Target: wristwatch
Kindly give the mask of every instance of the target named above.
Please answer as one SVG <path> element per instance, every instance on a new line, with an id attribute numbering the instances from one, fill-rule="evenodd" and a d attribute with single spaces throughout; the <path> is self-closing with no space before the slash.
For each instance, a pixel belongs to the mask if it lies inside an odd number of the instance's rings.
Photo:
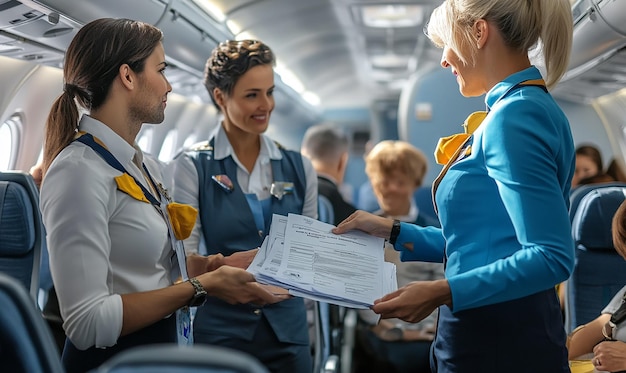
<path id="1" fill-rule="evenodd" d="M 194 287 L 195 292 L 188 306 L 191 307 L 198 307 L 203 305 L 206 301 L 208 295 L 206 291 L 203 287 L 199 280 L 198 281 L 195 277 L 188 280 L 190 284 Z"/>

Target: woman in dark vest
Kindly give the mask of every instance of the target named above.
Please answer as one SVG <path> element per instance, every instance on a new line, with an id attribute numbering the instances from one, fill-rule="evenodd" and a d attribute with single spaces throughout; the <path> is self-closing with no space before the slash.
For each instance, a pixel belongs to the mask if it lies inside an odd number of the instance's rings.
<path id="1" fill-rule="evenodd" d="M 221 42 L 213 51 L 206 64 L 205 85 L 215 105 L 224 117 L 206 142 L 198 143 L 173 162 L 174 195 L 177 200 L 198 208 L 200 217 L 191 235 L 185 242 L 186 251 L 193 253 L 226 255 L 242 252 L 254 254 L 268 233 L 273 214 L 285 215 L 295 213 L 312 217 L 317 216 L 317 178 L 310 162 L 297 152 L 287 150 L 265 135 L 274 105 L 274 56 L 269 47 L 260 41 L 244 40 Z M 194 323 L 194 342 L 220 345 L 235 348 L 253 355 L 261 361 L 273 372 L 309 372 L 312 368 L 305 306 L 302 298 L 293 298 L 264 308 L 256 304 L 233 305 L 211 297 L 205 306 L 198 308 Z"/>

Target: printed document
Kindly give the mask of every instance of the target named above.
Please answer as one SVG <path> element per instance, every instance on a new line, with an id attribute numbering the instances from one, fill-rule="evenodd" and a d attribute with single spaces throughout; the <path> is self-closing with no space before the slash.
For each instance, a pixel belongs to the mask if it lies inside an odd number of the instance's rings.
<path id="1" fill-rule="evenodd" d="M 359 231 L 353 231 L 337 236 L 330 231 L 334 226 L 300 215 L 290 213 L 287 217 L 274 214 L 269 233 L 248 269 L 260 283 L 275 285 L 288 289 L 290 294 L 354 308 L 367 308 L 384 295 L 397 289 L 394 264 L 384 261 L 384 240 Z"/>

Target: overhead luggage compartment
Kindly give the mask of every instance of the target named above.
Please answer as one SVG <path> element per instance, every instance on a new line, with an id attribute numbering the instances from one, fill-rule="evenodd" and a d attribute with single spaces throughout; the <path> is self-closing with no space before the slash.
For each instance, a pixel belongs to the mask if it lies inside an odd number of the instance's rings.
<path id="1" fill-rule="evenodd" d="M 555 96 L 579 102 L 587 102 L 604 95 L 612 93 L 626 87 L 626 0 L 580 0 L 573 5 L 574 28 L 572 52 L 568 70 L 561 82 L 554 90 Z"/>

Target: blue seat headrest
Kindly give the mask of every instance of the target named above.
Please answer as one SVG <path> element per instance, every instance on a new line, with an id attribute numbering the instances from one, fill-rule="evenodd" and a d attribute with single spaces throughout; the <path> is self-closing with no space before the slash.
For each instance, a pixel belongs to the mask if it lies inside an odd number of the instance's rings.
<path id="1" fill-rule="evenodd" d="M 613 216 L 626 197 L 626 187 L 619 187 L 607 187 L 590 190 L 581 200 L 575 212 L 572 224 L 572 232 L 576 245 L 579 249 L 588 250 L 614 251 L 611 228 Z"/>
<path id="2" fill-rule="evenodd" d="M 33 214 L 33 207 L 26 189 L 21 185 L 15 182 L 7 181 L 0 181 L 0 256 L 21 256 L 33 249 L 35 242 L 35 230 Z"/>

